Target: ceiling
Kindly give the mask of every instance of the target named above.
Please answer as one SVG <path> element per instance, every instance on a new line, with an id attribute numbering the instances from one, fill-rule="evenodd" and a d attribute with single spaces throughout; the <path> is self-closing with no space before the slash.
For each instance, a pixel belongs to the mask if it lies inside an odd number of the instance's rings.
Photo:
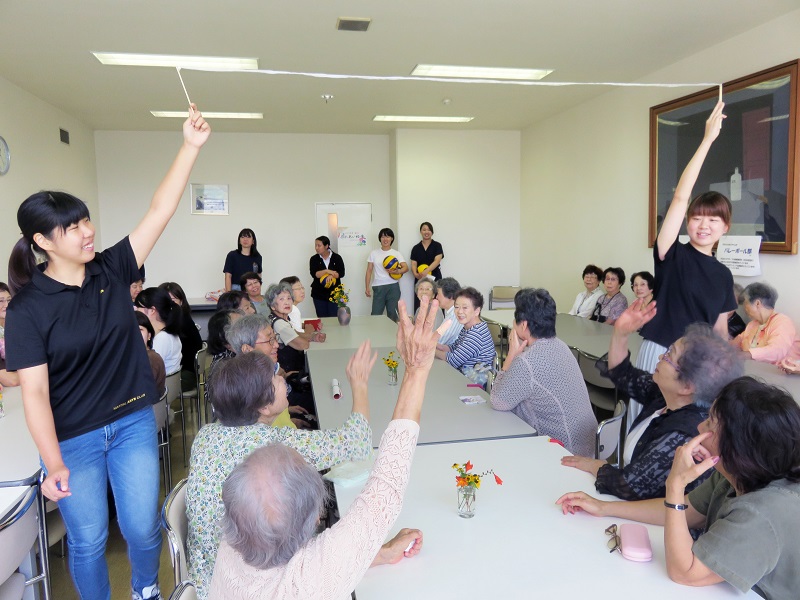
<path id="1" fill-rule="evenodd" d="M 406 77 L 417 63 L 554 68 L 547 81 L 632 81 L 799 7 L 799 0 L 589 0 L 245 0 L 224 2 L 209 0 L 0 0 L 0 76 L 98 130 L 175 130 L 175 120 L 151 117 L 149 110 L 182 110 L 187 105 L 175 69 L 102 66 L 89 52 L 94 51 L 257 57 L 260 69 Z M 518 129 L 607 91 L 601 87 L 541 87 L 445 82 L 332 80 L 283 75 L 182 71 L 190 97 L 205 111 L 264 112 L 262 121 L 216 121 L 215 130 L 232 132 L 387 133 L 397 125 L 371 121 L 375 114 L 474 116 L 471 124 L 402 126 L 460 129 Z M 337 17 L 371 17 L 372 23 L 367 33 L 336 31 Z M 335 96 L 326 104 L 321 95 Z"/>

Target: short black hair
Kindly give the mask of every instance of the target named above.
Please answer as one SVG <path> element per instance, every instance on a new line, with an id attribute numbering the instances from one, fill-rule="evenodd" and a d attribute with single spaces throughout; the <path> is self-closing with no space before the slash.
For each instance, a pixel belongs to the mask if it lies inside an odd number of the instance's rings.
<path id="1" fill-rule="evenodd" d="M 247 281 L 253 279 L 258 280 L 259 283 L 262 283 L 262 278 L 259 274 L 252 271 L 250 271 L 243 274 L 240 278 L 240 284 L 243 292 L 247 282 Z"/>
<path id="2" fill-rule="evenodd" d="M 636 278 L 638 277 L 642 279 L 647 283 L 650 290 L 655 290 L 655 278 L 650 272 L 646 271 L 640 271 L 642 272 L 637 272 L 632 275 L 630 281 L 632 290 Z"/>
<path id="3" fill-rule="evenodd" d="M 427 221 L 420 223 L 420 231 L 425 226 L 427 226 L 430 230 L 432 234 L 434 233 L 434 229 L 431 223 Z"/>
<path id="4" fill-rule="evenodd" d="M 139 311 L 134 311 L 137 322 L 139 327 L 144 327 L 148 332 L 150 336 L 147 342 L 147 348 L 152 349 L 153 345 L 153 339 L 155 336 L 155 331 L 149 318 L 143 313 Z"/>
<path id="5" fill-rule="evenodd" d="M 603 271 L 597 266 L 593 264 L 588 264 L 584 269 L 581 276 L 582 280 L 586 275 L 592 274 L 596 275 L 599 281 L 603 276 Z"/>
<path id="6" fill-rule="evenodd" d="M 230 325 L 231 319 L 231 315 L 236 311 L 232 310 L 224 309 L 216 312 L 212 315 L 208 322 L 208 336 L 207 338 L 208 350 L 211 355 L 217 355 L 227 350 L 227 340 L 225 334 L 225 330 Z"/>
<path id="7" fill-rule="evenodd" d="M 602 278 L 604 281 L 607 274 L 612 273 L 616 275 L 619 281 L 619 285 L 621 286 L 625 283 L 626 279 L 624 270 L 620 267 L 609 267 L 603 271 L 603 276 Z"/>
<path id="8" fill-rule="evenodd" d="M 438 288 L 446 298 L 453 300 L 456 299 L 458 292 L 462 289 L 458 281 L 451 277 L 446 277 L 439 280 L 437 283 Z"/>
<path id="9" fill-rule="evenodd" d="M 464 297 L 469 299 L 472 303 L 474 308 L 482 309 L 484 302 L 484 297 L 478 290 L 473 287 L 469 287 L 461 289 L 457 294 L 456 298 Z"/>
<path id="10" fill-rule="evenodd" d="M 546 289 L 540 288 L 523 288 L 516 293 L 514 299 L 515 306 L 514 317 L 516 322 L 526 321 L 529 332 L 535 338 L 550 338 L 555 337 L 556 333 L 555 325 L 556 321 L 556 303 Z"/>
<path id="11" fill-rule="evenodd" d="M 219 298 L 217 304 L 217 311 L 224 310 L 231 310 L 235 311 L 239 310 L 242 300 L 248 297 L 246 293 L 240 290 L 232 290 L 222 294 Z"/>
<path id="12" fill-rule="evenodd" d="M 329 247 L 330 245 L 330 239 L 326 236 L 323 235 L 316 238 L 315 237 L 315 241 L 320 241 L 324 246 Z"/>
<path id="13" fill-rule="evenodd" d="M 380 238 L 386 235 L 392 238 L 392 243 L 394 242 L 395 236 L 393 231 L 389 228 L 383 228 L 379 231 L 378 236 L 378 240 L 380 243 Z"/>
<path id="14" fill-rule="evenodd" d="M 752 377 L 746 376 L 734 380 L 723 388 L 710 411 L 712 421 L 716 421 L 720 456 L 724 468 L 734 479 L 738 493 L 746 493 L 762 489 L 773 481 L 783 479 L 793 482 L 800 482 L 800 407 L 788 392 L 775 386 L 769 385 Z"/>

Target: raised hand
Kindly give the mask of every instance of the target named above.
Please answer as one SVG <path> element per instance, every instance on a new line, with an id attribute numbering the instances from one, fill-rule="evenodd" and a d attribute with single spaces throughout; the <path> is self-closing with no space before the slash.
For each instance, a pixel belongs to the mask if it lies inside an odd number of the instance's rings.
<path id="1" fill-rule="evenodd" d="M 704 139 L 710 141 L 714 141 L 718 136 L 721 130 L 722 122 L 727 116 L 722 113 L 725 105 L 723 101 L 719 101 L 714 108 L 706 122 L 705 129 Z"/>
<path id="2" fill-rule="evenodd" d="M 614 324 L 615 332 L 625 335 L 629 335 L 634 333 L 655 317 L 657 310 L 655 301 L 650 302 L 642 311 L 642 305 L 645 299 L 639 298 L 630 305 L 620 316 Z"/>
<path id="3" fill-rule="evenodd" d="M 346 373 L 352 389 L 358 385 L 367 386 L 370 374 L 377 358 L 377 352 L 372 352 L 370 341 L 366 340 L 360 346 L 350 359 L 346 368 Z"/>
<path id="4" fill-rule="evenodd" d="M 197 109 L 196 105 L 192 102 L 189 118 L 183 123 L 183 133 L 185 142 L 190 145 L 199 148 L 203 146 L 208 139 L 211 131 L 210 125 L 205 120 Z"/>
<path id="5" fill-rule="evenodd" d="M 416 321 L 412 322 L 408 314 L 405 302 L 401 299 L 398 304 L 398 311 L 399 315 L 397 339 L 397 348 L 405 364 L 407 373 L 417 371 L 429 371 L 435 357 L 436 343 L 442 333 L 433 327 L 439 306 L 437 299 L 432 301 L 427 296 L 422 298 Z M 450 324 L 443 324 L 438 328 L 444 331 Z"/>

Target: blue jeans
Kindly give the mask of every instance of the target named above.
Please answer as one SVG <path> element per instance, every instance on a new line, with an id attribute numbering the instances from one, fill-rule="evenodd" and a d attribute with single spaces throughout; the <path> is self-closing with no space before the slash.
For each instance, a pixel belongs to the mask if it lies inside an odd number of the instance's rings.
<path id="1" fill-rule="evenodd" d="M 105 558 L 108 524 L 107 482 L 111 481 L 120 528 L 127 543 L 132 572 L 131 588 L 141 594 L 143 588 L 154 585 L 157 581 L 162 538 L 158 518 L 158 499 L 160 480 L 156 422 L 150 406 L 125 416 L 106 426 L 60 443 L 63 462 L 70 469 L 69 486 L 72 495 L 57 502 L 67 529 L 70 572 L 81 599 L 110 600 L 111 596 L 108 570 Z"/>

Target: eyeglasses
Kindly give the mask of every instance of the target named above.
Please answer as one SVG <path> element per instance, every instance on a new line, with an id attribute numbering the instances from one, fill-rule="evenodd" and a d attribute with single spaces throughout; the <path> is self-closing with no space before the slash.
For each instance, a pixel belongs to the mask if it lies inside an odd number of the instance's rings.
<path id="1" fill-rule="evenodd" d="M 661 354 L 659 358 L 663 360 L 668 364 L 678 373 L 682 372 L 681 371 L 680 367 L 672 360 L 670 356 L 673 352 L 675 348 L 673 343 L 668 349 L 666 353 Z"/>
<path id="2" fill-rule="evenodd" d="M 607 528 L 605 530 L 606 535 L 610 535 L 611 537 L 607 543 L 610 553 L 617 551 L 621 552 L 621 539 L 618 533 L 618 529 L 616 524 L 612 524 Z"/>
<path id="3" fill-rule="evenodd" d="M 264 344 L 274 345 L 278 345 L 278 341 L 276 336 L 272 334 L 267 340 L 261 341 L 257 341 L 256 340 L 255 345 Z"/>

